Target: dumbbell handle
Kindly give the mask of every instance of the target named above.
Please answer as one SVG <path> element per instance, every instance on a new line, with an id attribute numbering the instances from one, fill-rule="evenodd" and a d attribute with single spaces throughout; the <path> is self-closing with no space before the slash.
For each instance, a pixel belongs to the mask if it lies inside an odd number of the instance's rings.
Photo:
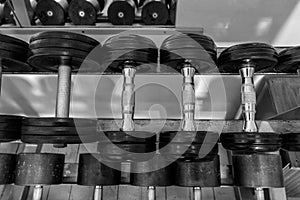
<path id="1" fill-rule="evenodd" d="M 183 77 L 182 94 L 183 117 L 182 128 L 182 130 L 187 131 L 194 131 L 196 130 L 194 122 L 195 99 L 194 80 L 195 68 L 193 67 L 189 64 L 185 64 L 185 65 L 182 70 Z"/>
<path id="2" fill-rule="evenodd" d="M 123 119 L 122 130 L 125 131 L 133 131 L 134 129 L 133 115 L 134 111 L 135 100 L 134 87 L 135 89 L 134 80 L 136 69 L 129 65 L 123 69 L 123 75 L 124 79 L 122 95 L 122 114 Z"/>
<path id="3" fill-rule="evenodd" d="M 103 198 L 103 187 L 101 186 L 95 186 L 94 191 L 94 200 L 102 200 Z"/>
<path id="4" fill-rule="evenodd" d="M 33 200 L 41 200 L 43 195 L 43 187 L 40 185 L 35 185 L 33 191 Z"/>
<path id="5" fill-rule="evenodd" d="M 263 188 L 256 188 L 255 191 L 255 193 L 257 200 L 265 200 Z"/>
<path id="6" fill-rule="evenodd" d="M 255 91 L 253 78 L 254 72 L 254 67 L 250 64 L 245 64 L 240 70 L 240 74 L 242 78 L 241 95 L 241 100 L 242 108 L 244 119 L 243 131 L 248 132 L 257 132 L 257 126 L 255 122 L 256 104 L 256 93 Z"/>
<path id="7" fill-rule="evenodd" d="M 147 190 L 148 188 L 148 200 L 156 200 L 156 188 L 153 186 L 148 186 Z"/>
<path id="8" fill-rule="evenodd" d="M 201 200 L 202 196 L 201 195 L 201 188 L 199 187 L 195 187 L 193 188 L 194 200 Z"/>

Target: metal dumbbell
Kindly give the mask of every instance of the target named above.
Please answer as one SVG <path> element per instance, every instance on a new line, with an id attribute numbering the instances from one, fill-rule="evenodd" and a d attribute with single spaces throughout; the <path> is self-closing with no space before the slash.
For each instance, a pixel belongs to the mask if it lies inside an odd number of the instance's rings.
<path id="1" fill-rule="evenodd" d="M 70 3 L 68 10 L 68 14 L 73 24 L 78 25 L 93 25 L 96 23 L 97 17 L 103 9 L 105 5 L 105 0 L 72 0 Z"/>
<path id="2" fill-rule="evenodd" d="M 279 55 L 278 60 L 279 60 L 278 64 L 274 67 L 276 72 L 291 73 L 296 73 L 300 76 L 300 69 L 299 65 L 300 59 L 300 47 L 298 46 L 294 47 L 288 48 L 280 52 Z M 284 150 L 291 151 L 300 151 L 300 134 L 298 133 L 286 133 L 288 134 L 283 134 L 281 135 L 282 139 L 282 147 Z"/>
<path id="3" fill-rule="evenodd" d="M 17 155 L 17 162 L 15 174 L 15 185 L 30 186 L 34 185 L 33 200 L 41 200 L 43 193 L 43 185 L 49 185 L 60 184 L 62 183 L 64 164 L 64 160 L 65 156 L 62 154 L 42 153 L 44 154 L 32 153 L 23 153 Z"/>
<path id="4" fill-rule="evenodd" d="M 142 21 L 147 25 L 164 25 L 167 23 L 169 15 L 167 5 L 165 1 L 166 0 L 145 0 L 142 6 Z"/>
<path id="5" fill-rule="evenodd" d="M 244 122 L 242 132 L 228 133 L 221 133 L 221 141 L 225 149 L 234 151 L 234 155 L 232 157 L 235 184 L 238 186 L 255 188 L 256 197 L 261 200 L 264 199 L 264 193 L 263 188 L 274 187 L 283 187 L 282 174 L 282 169 L 279 155 L 273 154 L 268 154 L 268 152 L 273 152 L 278 151 L 281 145 L 281 139 L 278 133 L 259 132 L 255 120 L 256 95 L 253 77 L 255 71 L 261 71 L 267 69 L 272 68 L 276 65 L 278 57 L 276 50 L 270 45 L 262 43 L 247 43 L 233 46 L 228 48 L 221 53 L 218 59 L 219 67 L 221 71 L 230 72 L 235 72 L 239 71 L 242 79 L 241 94 L 241 100 Z M 274 182 L 269 180 L 274 179 Z"/>
<path id="6" fill-rule="evenodd" d="M 155 141 L 147 144 L 147 138 L 139 138 L 142 134 L 146 137 L 151 136 L 154 134 L 141 131 L 135 131 L 135 128 L 133 120 L 135 103 L 134 82 L 134 78 L 137 70 L 142 69 L 147 69 L 146 70 L 157 67 L 157 65 L 153 66 L 148 65 L 144 68 L 144 64 L 157 63 L 157 49 L 153 41 L 147 38 L 135 35 L 118 35 L 108 39 L 102 47 L 107 50 L 104 57 L 104 61 L 111 71 L 116 72 L 122 72 L 123 76 L 122 105 L 122 119 L 123 119 L 121 131 L 104 132 L 109 140 L 114 143 L 118 143 L 124 147 L 124 143 L 128 142 L 131 146 L 126 145 L 127 150 L 130 152 L 142 153 L 155 150 Z M 129 153 L 129 159 L 125 159 L 129 162 L 122 162 L 123 171 L 131 171 L 127 168 L 130 167 L 131 157 L 133 155 Z M 139 137 L 134 137 L 135 134 Z M 121 138 L 113 136 L 116 135 Z M 123 154 L 125 152 L 118 152 Z"/>
<path id="7" fill-rule="evenodd" d="M 136 9 L 137 6 L 134 0 L 113 0 L 108 9 L 108 18 L 110 22 L 114 25 L 132 25 L 134 21 L 135 17 Z"/>
<path id="8" fill-rule="evenodd" d="M 67 0 L 39 0 L 37 3 L 35 10 L 35 12 L 38 18 L 43 25 L 61 25 L 65 24 L 66 19 L 68 10 L 69 4 Z"/>
<path id="9" fill-rule="evenodd" d="M 97 68 L 96 64 L 88 61 L 87 55 L 100 43 L 89 37 L 83 35 L 66 32 L 54 31 L 52 32 L 42 32 L 32 36 L 30 40 L 30 47 L 33 54 L 29 57 L 28 62 L 34 67 L 39 70 L 58 72 L 57 91 L 55 117 L 47 118 L 28 118 L 23 120 L 22 135 L 22 141 L 26 143 L 45 143 L 60 144 L 57 146 L 64 147 L 68 143 L 75 143 L 90 142 L 97 141 L 97 133 L 96 129 L 97 121 L 92 119 L 69 118 L 71 79 L 71 73 L 78 71 L 82 64 Z M 78 132 L 83 133 L 79 136 Z"/>
<path id="10" fill-rule="evenodd" d="M 109 160 L 103 161 L 106 159 L 99 154 L 80 154 L 79 161 L 78 175 L 78 179 L 77 183 L 80 185 L 93 186 L 95 187 L 94 192 L 94 200 L 102 200 L 103 198 L 103 186 L 112 185 L 116 185 L 120 184 L 121 174 L 121 172 L 117 169 L 120 169 L 120 162 Z"/>
<path id="11" fill-rule="evenodd" d="M 187 152 L 190 151 L 193 146 L 193 141 L 195 137 L 196 139 L 194 143 L 201 147 L 204 139 L 207 133 L 206 132 L 196 131 L 196 127 L 194 122 L 195 100 L 194 81 L 194 77 L 196 70 L 201 73 L 202 72 L 210 71 L 216 69 L 216 46 L 213 40 L 207 36 L 202 35 L 190 34 L 185 35 L 183 34 L 178 34 L 176 35 L 172 35 L 163 42 L 161 48 L 161 63 L 181 72 L 184 77 L 183 79 L 182 94 L 183 120 L 181 130 L 177 133 L 183 146 L 185 141 Z M 178 169 L 178 174 L 182 173 L 181 168 L 187 167 L 192 167 L 193 164 L 198 165 L 197 162 L 205 162 L 198 166 L 208 164 L 205 160 L 197 160 L 197 156 L 201 156 L 198 148 L 198 152 L 188 156 L 196 163 L 194 163 L 181 160 L 181 162 L 177 163 Z M 196 186 L 191 184 L 194 188 L 194 199 L 201 199 L 201 182 L 197 182 Z M 213 166 L 215 168 L 209 168 L 214 172 L 219 172 L 219 156 L 212 156 L 216 161 Z M 209 145 L 210 153 L 215 151 L 212 150 L 217 147 L 217 138 L 215 143 Z M 184 179 L 177 178 L 178 185 L 187 186 Z M 220 181 L 220 177 L 216 175 L 212 182 L 216 182 L 215 186 L 219 186 Z M 201 179 L 202 174 L 197 169 L 198 176 L 197 178 Z M 164 134 L 168 135 L 171 133 L 160 133 L 162 139 Z M 180 154 L 186 153 L 183 149 Z"/>

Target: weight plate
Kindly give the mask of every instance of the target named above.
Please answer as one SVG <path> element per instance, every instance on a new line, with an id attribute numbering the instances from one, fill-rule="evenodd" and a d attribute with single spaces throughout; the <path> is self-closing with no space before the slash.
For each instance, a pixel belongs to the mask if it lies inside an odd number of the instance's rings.
<path id="1" fill-rule="evenodd" d="M 14 177 L 16 162 L 16 155 L 14 154 L 0 154 L 0 183 L 1 185 L 10 184 L 14 183 Z"/>
<path id="2" fill-rule="evenodd" d="M 44 48 L 32 49 L 31 50 L 34 55 L 39 54 L 48 54 L 49 56 L 56 55 L 66 56 L 75 57 L 87 57 L 88 53 L 89 52 L 87 52 L 80 50 L 68 48 L 58 48 L 52 47 L 54 48 L 49 47 L 48 48 Z"/>
<path id="3" fill-rule="evenodd" d="M 286 150 L 287 151 L 300 151 L 300 134 L 298 133 L 285 133 L 287 134 L 283 134 L 281 135 L 282 141 L 282 149 Z"/>
<path id="4" fill-rule="evenodd" d="M 35 126 L 23 126 L 22 129 L 22 135 L 28 135 L 47 136 L 79 136 L 94 135 L 98 135 L 97 132 L 97 128 L 96 126 L 92 127 L 47 127 L 43 126 L 39 127 Z"/>
<path id="5" fill-rule="evenodd" d="M 55 154 L 45 153 L 41 154 L 35 153 L 22 153 L 17 155 L 17 160 L 15 176 L 15 185 L 48 185 L 61 184 L 63 175 L 64 164 L 64 160 L 65 156 L 62 154 Z"/>
<path id="6" fill-rule="evenodd" d="M 115 1 L 111 3 L 108 9 L 108 18 L 110 22 L 114 25 L 132 25 L 134 21 L 135 17 L 135 5 L 133 5 L 129 2 L 131 1 Z"/>
<path id="7" fill-rule="evenodd" d="M 163 159 L 163 157 L 158 157 L 160 158 L 155 157 L 151 162 L 133 162 L 131 166 L 133 170 L 134 171 L 138 171 L 143 173 L 132 173 L 131 175 L 132 185 L 139 186 L 170 186 L 174 184 L 174 173 L 175 173 L 174 169 L 174 165 L 169 163 L 166 159 Z M 157 170 L 153 170 L 161 166 L 166 166 Z M 151 172 L 146 172 L 146 171 L 150 171 Z"/>
<path id="8" fill-rule="evenodd" d="M 6 59 L 2 59 L 2 72 L 27 72 L 32 71 L 32 67 L 27 64 L 27 63 L 19 61 L 18 60 L 5 58 Z"/>
<path id="9" fill-rule="evenodd" d="M 275 48 L 272 46 L 268 44 L 264 43 L 255 42 L 253 43 L 245 43 L 232 46 L 228 48 L 223 51 L 222 52 L 221 54 L 231 53 L 234 52 L 238 53 L 239 51 L 243 50 L 247 51 L 245 50 L 258 49 L 265 49 L 274 50 L 272 51 L 276 52 Z"/>
<path id="10" fill-rule="evenodd" d="M 52 0 L 39 0 L 37 3 L 35 10 L 35 12 L 38 18 L 43 25 L 62 25 L 65 23 L 66 15 L 66 11 L 64 7 L 60 4 L 60 1 Z M 63 1 L 67 4 L 66 0 L 61 0 Z"/>
<path id="11" fill-rule="evenodd" d="M 96 23 L 97 15 L 100 10 L 99 11 L 99 6 L 98 8 L 93 5 L 92 1 L 84 0 L 72 0 L 70 4 L 68 10 L 68 14 L 73 24 L 78 25 L 93 25 Z M 97 4 L 99 3 L 96 0 Z"/>
<path id="12" fill-rule="evenodd" d="M 28 126 L 47 127 L 96 127 L 97 125 L 97 120 L 93 119 L 79 118 L 24 118 L 22 121 L 22 125 L 24 126 Z M 1 117 L 0 119 L 1 121 Z"/>
<path id="13" fill-rule="evenodd" d="M 0 48 L 1 50 L 5 50 L 10 52 L 18 54 L 23 56 L 24 54 L 28 55 L 29 54 L 28 51 L 29 51 L 28 44 L 26 48 L 22 46 L 7 42 L 4 42 L 0 41 Z M 0 37 L 1 39 L 1 35 Z"/>
<path id="14" fill-rule="evenodd" d="M 247 187 L 254 188 L 260 187 L 267 188 L 277 188 L 284 187 L 283 179 L 281 158 L 279 155 L 269 154 L 251 154 L 247 155 L 246 154 L 242 155 L 232 155 L 232 161 L 234 178 L 234 182 L 235 186 Z"/>
<path id="15" fill-rule="evenodd" d="M 226 133 L 221 134 L 220 139 L 221 142 L 224 148 L 229 150 L 236 151 L 240 151 L 259 152 L 270 152 L 277 151 L 280 149 L 281 145 L 281 139 L 280 134 L 274 133 L 263 132 L 257 133 L 236 132 L 234 133 Z"/>
<path id="16" fill-rule="evenodd" d="M 24 49 L 28 49 L 28 43 L 24 41 L 17 38 L 12 37 L 7 35 L 0 34 L 0 41 L 3 42 L 19 46 L 22 48 L 23 47 Z"/>
<path id="17" fill-rule="evenodd" d="M 180 143 L 193 142 L 193 144 L 195 144 L 200 143 L 198 144 L 207 143 L 217 143 L 219 138 L 219 134 L 215 132 L 199 131 L 169 131 L 165 132 L 161 132 L 160 134 L 159 141 L 161 143 L 170 143 L 168 142 L 176 143 Z"/>
<path id="18" fill-rule="evenodd" d="M 90 45 L 95 46 L 101 45 L 98 41 L 90 37 L 80 34 L 71 32 L 57 31 L 44 31 L 46 32 L 41 32 L 33 35 L 30 39 L 30 43 L 31 43 L 37 40 L 46 39 L 63 39 L 86 43 Z"/>
<path id="19" fill-rule="evenodd" d="M 147 4 L 142 7 L 142 21 L 147 25 L 165 25 L 167 22 L 169 15 L 168 9 L 166 5 L 166 4 L 161 1 L 153 1 L 146 3 Z"/>
<path id="20" fill-rule="evenodd" d="M 105 159 L 99 154 L 80 154 L 79 159 L 78 175 L 77 180 L 77 184 L 81 185 L 94 186 L 114 185 L 118 185 L 120 183 L 121 175 L 121 171 L 115 169 L 121 169 L 121 163 L 119 162 L 115 162 L 106 160 L 103 164 L 101 161 Z M 109 166 L 105 165 L 106 162 L 109 162 Z"/>
<path id="21" fill-rule="evenodd" d="M 177 160 L 175 164 L 175 173 L 176 171 L 175 180 L 175 185 L 186 187 L 219 187 L 221 183 L 220 172 L 220 161 L 219 156 L 213 156 L 215 157 L 211 157 L 204 159 L 192 159 L 194 160 L 181 159 Z"/>
<path id="22" fill-rule="evenodd" d="M 104 134 L 101 135 L 102 137 L 106 137 L 110 142 L 115 143 L 155 143 L 156 141 L 156 134 L 154 133 L 142 131 L 105 131 Z"/>
<path id="23" fill-rule="evenodd" d="M 97 142 L 98 140 L 98 136 L 94 134 L 81 135 L 80 137 L 76 135 L 36 135 L 22 134 L 21 137 L 21 141 L 25 143 L 32 144 L 73 144 L 90 143 Z"/>
<path id="24" fill-rule="evenodd" d="M 107 51 L 105 57 L 103 58 L 104 62 L 103 60 L 104 64 L 106 62 L 114 63 L 113 62 L 131 61 L 141 63 L 156 63 L 157 61 L 157 52 L 158 51 L 149 49 L 150 50 L 135 50 L 131 51 L 123 50 L 113 50 L 108 52 Z"/>
<path id="25" fill-rule="evenodd" d="M 202 158 L 213 155 L 217 155 L 218 153 L 218 144 L 212 144 L 214 143 L 208 144 L 195 144 L 175 143 L 167 144 L 163 143 L 159 143 L 160 153 L 163 155 L 175 157 L 182 157 L 180 158 L 189 157 L 198 157 Z"/>
<path id="26" fill-rule="evenodd" d="M 60 48 L 73 49 L 82 51 L 86 52 L 90 52 L 96 47 L 93 45 L 91 45 L 84 42 L 70 40 L 66 39 L 53 38 L 51 39 L 44 39 L 36 40 L 30 43 L 30 47 L 31 49 L 50 48 L 48 47 L 55 48 Z"/>
<path id="27" fill-rule="evenodd" d="M 150 153 L 155 151 L 156 149 L 156 144 L 154 143 L 147 143 L 149 144 L 143 143 L 129 143 L 131 144 L 125 143 L 118 143 L 114 144 L 110 143 L 99 143 L 98 146 L 98 152 L 99 152 L 104 155 L 125 155 L 133 153 Z"/>
<path id="28" fill-rule="evenodd" d="M 10 60 L 14 60 L 18 62 L 18 61 L 21 62 L 26 62 L 27 58 L 27 53 L 19 54 L 14 52 L 1 49 L 0 52 L 0 58 L 3 59 Z"/>
<path id="29" fill-rule="evenodd" d="M 11 115 L 0 115 L 0 123 L 13 123 L 15 122 L 19 124 L 22 120 L 23 118 L 23 116 Z"/>

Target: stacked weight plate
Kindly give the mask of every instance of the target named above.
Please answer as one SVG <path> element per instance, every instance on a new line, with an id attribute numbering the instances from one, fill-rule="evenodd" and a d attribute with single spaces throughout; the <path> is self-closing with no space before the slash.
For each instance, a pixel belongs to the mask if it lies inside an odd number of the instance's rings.
<path id="1" fill-rule="evenodd" d="M 135 1 L 133 0 L 113 0 L 108 9 L 108 18 L 110 22 L 114 25 L 132 25 L 134 21 L 135 17 L 136 8 L 137 6 Z"/>
<path id="2" fill-rule="evenodd" d="M 296 46 L 294 47 L 288 48 L 284 50 L 279 53 L 279 61 L 277 65 L 275 67 L 275 71 L 277 72 L 290 73 L 297 73 L 299 76 L 300 62 L 300 46 Z M 282 140 L 282 148 L 288 151 L 300 151 L 300 134 L 296 132 L 292 132 L 294 133 L 281 134 Z"/>
<path id="3" fill-rule="evenodd" d="M 72 0 L 68 9 L 68 13 L 71 20 L 75 25 L 93 25 L 96 23 L 97 17 L 103 9 L 105 5 L 105 0 Z"/>
<path id="4" fill-rule="evenodd" d="M 268 44 L 262 43 L 244 43 L 246 44 L 241 44 L 230 47 L 224 50 L 220 55 L 218 59 L 218 65 L 220 72 L 233 73 L 238 73 L 240 65 L 246 60 L 250 60 L 256 64 L 255 72 L 264 72 L 273 71 L 273 67 L 277 64 L 278 60 L 278 55 L 274 47 Z"/>
<path id="5" fill-rule="evenodd" d="M 39 0 L 37 3 L 35 10 L 35 12 L 38 18 L 43 25 L 64 25 L 67 17 L 67 13 L 69 5 L 67 0 Z"/>
<path id="6" fill-rule="evenodd" d="M 212 71 L 216 70 L 216 66 L 217 52 L 216 46 L 213 40 L 209 37 L 204 35 L 192 34 L 176 34 L 178 35 L 173 35 L 167 38 L 163 43 L 161 47 L 160 53 L 161 57 L 161 63 L 171 67 L 179 71 L 180 71 L 182 67 L 182 63 L 186 61 L 190 61 L 193 66 L 199 73 Z"/>
<path id="7" fill-rule="evenodd" d="M 142 21 L 147 25 L 164 25 L 167 23 L 169 15 L 167 5 L 165 1 L 166 0 L 145 0 L 142 7 Z"/>

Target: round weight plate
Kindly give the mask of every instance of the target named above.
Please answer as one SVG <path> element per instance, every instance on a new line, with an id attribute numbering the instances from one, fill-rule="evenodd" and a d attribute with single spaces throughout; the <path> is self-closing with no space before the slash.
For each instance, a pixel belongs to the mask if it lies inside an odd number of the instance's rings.
<path id="1" fill-rule="evenodd" d="M 10 184 L 14 183 L 14 177 L 16 162 L 16 155 L 12 154 L 0 154 L 0 184 L 2 185 L 6 184 Z"/>
<path id="2" fill-rule="evenodd" d="M 282 141 L 282 149 L 283 149 L 287 151 L 300 151 L 300 134 L 298 133 L 286 133 L 288 134 L 283 134 L 281 135 Z"/>
<path id="3" fill-rule="evenodd" d="M 174 164 L 164 165 L 164 163 L 168 163 L 166 159 L 161 159 L 162 157 L 159 158 L 151 161 L 151 165 L 149 164 L 150 162 L 133 162 L 131 166 L 134 172 L 135 171 L 140 171 L 142 172 L 147 170 L 147 171 L 151 170 L 150 172 L 140 173 L 132 173 L 131 175 L 132 185 L 139 186 L 170 186 L 174 184 Z M 166 167 L 153 171 L 152 170 L 160 166 L 164 166 L 167 165 Z"/>
<path id="4" fill-rule="evenodd" d="M 5 72 L 27 72 L 32 71 L 32 67 L 27 64 L 27 63 L 19 61 L 18 60 L 5 58 L 6 59 L 2 59 L 2 71 Z"/>
<path id="5" fill-rule="evenodd" d="M 31 49 L 50 48 L 48 47 L 55 48 L 62 48 L 73 49 L 82 51 L 87 52 L 91 52 L 95 47 L 94 45 L 86 44 L 88 43 L 77 41 L 65 39 L 53 38 L 51 39 L 44 39 L 36 40 L 30 43 L 30 47 Z"/>
<path id="6" fill-rule="evenodd" d="M 251 154 L 249 155 L 233 155 L 232 160 L 234 180 L 236 186 L 255 188 L 259 187 L 268 188 L 273 188 L 284 187 L 283 181 L 282 166 L 281 159 L 279 155 L 269 154 Z"/>
<path id="7" fill-rule="evenodd" d="M 72 0 L 68 9 L 68 13 L 71 20 L 75 25 L 94 25 L 96 21 L 97 15 L 99 11 L 99 4 L 97 8 L 93 5 L 92 1 L 84 0 Z M 95 3 L 96 1 L 98 5 L 98 3 L 96 0 Z"/>
<path id="8" fill-rule="evenodd" d="M 80 137 L 77 135 L 36 135 L 22 134 L 21 137 L 21 141 L 25 143 L 32 144 L 74 144 L 91 143 L 99 141 L 99 137 L 95 134 L 91 134 L 81 135 Z"/>
<path id="9" fill-rule="evenodd" d="M 87 52 L 80 50 L 68 48 L 63 48 L 47 47 L 49 48 L 45 48 L 31 49 L 31 50 L 34 55 L 41 54 L 48 54 L 49 56 L 56 55 L 75 57 L 87 57 L 88 53 L 89 52 Z"/>
<path id="10" fill-rule="evenodd" d="M 0 58 L 3 59 L 9 60 L 13 60 L 21 62 L 26 62 L 27 60 L 27 53 L 19 54 L 14 52 L 1 49 L 0 52 Z"/>
<path id="11" fill-rule="evenodd" d="M 157 61 L 157 51 L 153 50 L 135 50 L 131 51 L 121 50 L 115 50 L 107 52 L 103 62 L 106 63 L 114 63 L 119 62 L 117 63 L 128 61 L 132 61 L 138 63 L 156 63 Z"/>
<path id="12" fill-rule="evenodd" d="M 46 32 L 41 32 L 34 35 L 30 38 L 30 43 L 31 43 L 37 40 L 46 39 L 65 39 L 72 40 L 89 44 L 89 45 L 96 46 L 101 44 L 96 40 L 90 37 L 80 34 L 71 32 L 57 31 L 44 31 Z"/>
<path id="13" fill-rule="evenodd" d="M 167 22 L 169 15 L 168 9 L 166 5 L 166 4 L 161 1 L 151 1 L 142 7 L 142 21 L 147 25 L 165 25 Z"/>
<path id="14" fill-rule="evenodd" d="M 176 143 L 180 143 L 193 142 L 193 144 L 195 144 L 200 143 L 198 144 L 207 143 L 217 143 L 219 138 L 219 134 L 215 132 L 199 131 L 170 131 L 166 132 L 161 132 L 160 135 L 159 142 L 162 143 L 170 143 L 168 142 Z"/>
<path id="15" fill-rule="evenodd" d="M 134 21 L 135 17 L 135 5 L 132 5 L 130 2 L 132 1 L 115 1 L 111 3 L 108 9 L 108 18 L 110 22 L 114 25 L 132 25 Z"/>
<path id="16" fill-rule="evenodd" d="M 97 132 L 97 128 L 96 126 L 92 127 L 47 127 L 43 126 L 39 127 L 35 126 L 23 126 L 22 129 L 22 135 L 28 135 L 47 136 L 78 136 L 79 133 L 81 136 L 92 135 L 98 135 Z"/>
<path id="17" fill-rule="evenodd" d="M 60 1 L 52 0 L 39 0 L 36 7 L 35 12 L 39 20 L 40 20 L 43 25 L 63 25 L 65 22 L 66 14 L 66 10 L 64 10 L 64 7 L 58 2 Z M 67 0 L 63 0 L 61 1 L 65 1 Z"/>
<path id="18" fill-rule="evenodd" d="M 108 154 L 111 155 L 124 155 L 134 153 L 150 153 L 155 151 L 156 150 L 156 146 L 155 143 L 148 143 L 150 144 L 143 143 L 145 144 L 137 143 L 129 143 L 131 144 L 125 143 L 119 143 L 115 144 L 109 143 L 99 143 L 98 146 L 98 152 L 99 152 L 104 155 Z"/>
<path id="19" fill-rule="evenodd" d="M 106 137 L 110 142 L 115 143 L 155 143 L 156 141 L 156 137 L 155 133 L 148 132 L 142 131 L 105 131 L 104 133 Z M 102 136 L 104 136 L 103 134 Z"/>
<path id="20" fill-rule="evenodd" d="M 204 159 L 195 159 L 191 160 L 181 159 L 177 160 L 175 164 L 175 169 L 176 175 L 175 184 L 179 186 L 188 187 L 219 187 L 221 183 L 220 174 L 220 161 L 219 156 L 213 156 L 215 157 L 211 157 Z"/>
<path id="21" fill-rule="evenodd" d="M 22 40 L 6 35 L 0 34 L 0 41 L 2 42 L 11 44 L 16 45 L 22 48 L 27 49 L 28 49 L 28 43 Z"/>
<path id="22" fill-rule="evenodd" d="M 4 130 L 6 131 L 1 130 L 0 133 L 0 142 L 9 142 L 13 141 L 18 140 L 21 138 L 21 134 L 20 130 Z"/>
<path id="23" fill-rule="evenodd" d="M 80 154 L 79 159 L 78 175 L 77 184 L 82 185 L 95 186 L 114 185 L 118 185 L 120 182 L 121 176 L 121 172 L 115 169 L 121 169 L 121 163 L 119 162 L 115 162 L 106 160 L 105 162 L 109 162 L 109 166 L 108 166 L 101 162 L 104 158 L 99 154 Z"/>
<path id="24" fill-rule="evenodd" d="M 23 116 L 11 115 L 0 115 L 0 123 L 17 123 L 17 124 L 21 123 L 21 122 L 23 118 Z"/>
<path id="25" fill-rule="evenodd" d="M 229 150 L 236 151 L 240 151 L 259 152 L 270 152 L 277 151 L 280 149 L 281 145 L 281 139 L 280 135 L 281 134 L 264 132 L 256 133 L 234 132 L 236 133 L 225 133 L 221 134 L 220 139 L 221 142 L 224 148 Z"/>
<path id="26" fill-rule="evenodd" d="M 22 121 L 22 125 L 25 126 L 50 127 L 96 127 L 97 125 L 97 120 L 93 119 L 79 118 L 24 118 Z M 0 119 L 1 121 L 1 116 Z"/>
<path id="27" fill-rule="evenodd" d="M 28 47 L 24 48 L 23 46 L 12 44 L 14 43 L 2 42 L 1 40 L 0 45 L 0 51 L 4 50 L 7 51 L 18 54 L 18 55 L 22 55 L 23 56 L 24 54 L 28 55 L 29 53 L 29 49 Z"/>
<path id="28" fill-rule="evenodd" d="M 49 185 L 60 184 L 62 183 L 64 164 L 64 160 L 65 156 L 62 154 L 53 154 L 45 153 L 41 154 L 29 153 L 21 153 L 23 154 L 18 154 L 17 159 L 16 171 L 15 176 L 15 185 Z"/>
<path id="29" fill-rule="evenodd" d="M 222 54 L 231 53 L 231 54 L 234 53 L 238 53 L 240 51 L 245 50 L 245 51 L 253 49 L 266 49 L 273 50 L 275 53 L 276 51 L 274 47 L 270 45 L 265 43 L 261 43 L 257 42 L 258 43 L 245 43 L 232 46 L 228 48 L 221 52 L 220 57 Z"/>

